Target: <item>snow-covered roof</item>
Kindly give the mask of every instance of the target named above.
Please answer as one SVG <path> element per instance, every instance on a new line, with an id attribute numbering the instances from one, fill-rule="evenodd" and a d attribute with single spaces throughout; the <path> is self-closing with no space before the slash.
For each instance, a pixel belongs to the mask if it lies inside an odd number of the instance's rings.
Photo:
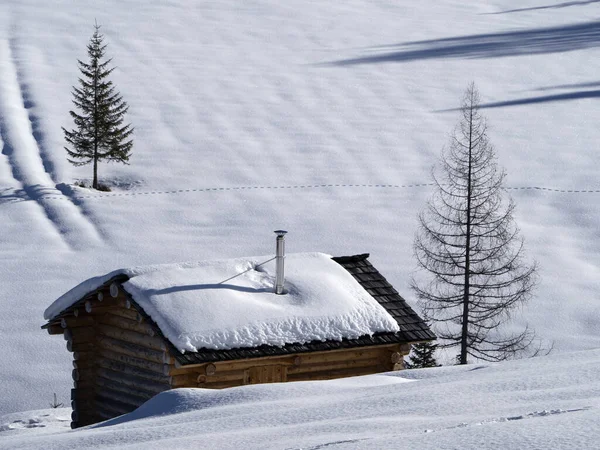
<path id="1" fill-rule="evenodd" d="M 85 296 L 118 275 L 126 275 L 130 279 L 122 284 L 124 288 L 144 311 L 159 327 L 167 339 L 181 352 L 195 352 L 203 348 L 219 350 L 263 345 L 280 346 L 290 343 L 303 343 L 314 341 L 352 339 L 377 333 L 399 331 L 398 323 L 355 279 L 351 274 L 329 256 L 321 253 L 300 253 L 286 255 L 285 284 L 286 293 L 277 296 L 273 291 L 275 276 L 275 262 L 257 266 L 271 257 L 266 256 L 141 267 L 117 270 L 106 275 L 86 280 L 56 300 L 45 312 L 44 317 L 51 320 Z"/>

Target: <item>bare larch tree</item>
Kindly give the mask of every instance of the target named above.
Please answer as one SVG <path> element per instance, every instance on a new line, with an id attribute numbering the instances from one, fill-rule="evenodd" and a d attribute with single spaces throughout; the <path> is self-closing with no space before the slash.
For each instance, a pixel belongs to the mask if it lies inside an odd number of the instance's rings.
<path id="1" fill-rule="evenodd" d="M 435 192 L 419 216 L 419 228 L 415 237 L 414 250 L 418 266 L 422 270 L 412 279 L 412 287 L 427 318 L 431 320 L 441 341 L 439 348 L 461 347 L 457 359 L 460 364 L 466 364 L 469 356 L 486 361 L 497 361 L 515 357 L 531 351 L 535 336 L 529 328 L 516 333 L 507 333 L 502 326 L 510 320 L 512 311 L 531 297 L 536 281 L 536 264 L 527 264 L 523 257 L 523 242 L 513 218 L 515 204 L 502 187 L 506 172 L 498 167 L 496 155 L 488 139 L 486 120 L 479 112 L 480 96 L 472 82 L 463 98 L 460 122 L 453 132 L 449 146 L 442 153 L 440 166 L 432 171 Z"/>

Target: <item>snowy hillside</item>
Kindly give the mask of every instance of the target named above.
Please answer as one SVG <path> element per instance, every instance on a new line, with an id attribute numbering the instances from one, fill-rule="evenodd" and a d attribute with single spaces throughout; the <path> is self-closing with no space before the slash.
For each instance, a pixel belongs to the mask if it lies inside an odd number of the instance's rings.
<path id="1" fill-rule="evenodd" d="M 274 449 L 305 450 L 330 449 L 390 449 L 394 448 L 435 450 L 452 449 L 594 449 L 600 437 L 600 381 L 597 375 L 600 370 L 600 351 L 595 350 L 501 364 L 458 366 L 407 371 L 340 380 L 247 386 L 223 390 L 181 389 L 162 393 L 131 413 L 97 425 L 71 431 L 64 419 L 69 416 L 64 409 L 24 412 L 0 417 L 0 449 L 156 448 Z"/>
<path id="2" fill-rule="evenodd" d="M 123 267 L 266 254 L 274 250 L 274 229 L 288 229 L 288 251 L 343 255 L 371 252 L 371 261 L 412 304 L 408 283 L 414 265 L 411 248 L 417 213 L 430 193 L 429 171 L 458 118 L 455 110 L 468 83 L 474 79 L 482 95 L 492 142 L 508 174 L 507 183 L 517 204 L 517 217 L 531 257 L 540 261 L 540 284 L 536 296 L 516 324 L 529 323 L 546 341 L 553 341 L 557 356 L 600 347 L 600 213 L 599 140 L 600 1 L 500 0 L 470 4 L 456 0 L 410 2 L 353 0 L 339 2 L 254 0 L 209 2 L 120 0 L 78 1 L 3 0 L 0 5 L 0 302 L 3 318 L 0 322 L 0 414 L 47 408 L 54 391 L 66 403 L 71 385 L 71 356 L 60 339 L 42 332 L 43 311 L 57 298 L 83 280 Z M 101 26 L 116 67 L 112 79 L 130 106 L 129 119 L 136 128 L 131 166 L 101 165 L 100 179 L 113 187 L 113 193 L 98 193 L 73 186 L 76 181 L 91 178 L 91 167 L 73 168 L 66 160 L 61 126 L 70 127 L 71 87 L 78 78 L 76 59 L 83 58 L 95 18 Z M 540 403 L 521 411 L 494 411 L 488 418 L 536 412 Z M 546 405 L 542 407 L 569 409 L 588 405 Z"/>

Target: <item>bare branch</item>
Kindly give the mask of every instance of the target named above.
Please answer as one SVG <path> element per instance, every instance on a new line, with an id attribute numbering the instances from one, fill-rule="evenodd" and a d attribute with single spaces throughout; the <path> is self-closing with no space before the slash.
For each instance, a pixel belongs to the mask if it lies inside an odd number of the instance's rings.
<path id="1" fill-rule="evenodd" d="M 541 351 L 534 334 L 529 328 L 512 335 L 504 333 L 501 328 L 510 320 L 515 309 L 530 298 L 535 287 L 537 265 L 523 263 L 524 244 L 513 218 L 514 201 L 506 195 L 503 183 L 507 173 L 497 165 L 495 151 L 489 142 L 486 120 L 479 112 L 479 93 L 472 82 L 465 92 L 461 110 L 461 118 L 452 135 L 448 147 L 443 150 L 437 169 L 432 170 L 435 192 L 419 216 L 419 229 L 415 237 L 414 250 L 416 260 L 423 276 L 412 280 L 411 286 L 426 317 L 432 321 L 440 339 L 440 348 L 461 347 L 460 362 L 467 363 L 467 356 L 488 361 L 497 361 L 524 355 L 537 355 Z"/>

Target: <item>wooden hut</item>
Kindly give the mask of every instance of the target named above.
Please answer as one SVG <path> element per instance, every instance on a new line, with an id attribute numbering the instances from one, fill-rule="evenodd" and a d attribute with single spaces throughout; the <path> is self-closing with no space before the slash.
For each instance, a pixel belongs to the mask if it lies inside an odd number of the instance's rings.
<path id="1" fill-rule="evenodd" d="M 310 282 L 316 284 L 320 277 L 332 279 L 332 285 L 324 285 L 323 289 L 337 295 L 340 282 L 328 272 L 341 269 L 355 285 L 348 284 L 351 293 L 372 303 L 369 307 L 394 323 L 394 327 L 373 332 L 346 330 L 343 335 L 320 339 L 287 338 L 290 327 L 282 327 L 287 334 L 279 342 L 272 336 L 262 344 L 259 337 L 246 333 L 253 345 L 223 346 L 187 347 L 172 336 L 182 336 L 165 317 L 160 308 L 182 308 L 178 294 L 186 294 L 185 302 L 196 302 L 194 295 L 205 289 L 220 296 L 218 305 L 225 305 L 229 296 L 261 294 L 267 296 L 266 290 L 235 284 L 240 278 L 224 283 L 183 284 L 177 277 L 189 270 L 200 274 L 205 266 L 155 266 L 147 270 L 122 270 L 84 282 L 56 301 L 46 312 L 47 323 L 42 327 L 52 335 L 63 334 L 68 351 L 73 352 L 72 428 L 88 425 L 130 412 L 158 393 L 170 389 L 183 387 L 222 388 L 258 383 L 330 379 L 403 369 L 403 357 L 410 352 L 410 344 L 435 339 L 434 335 L 423 321 L 368 260 L 368 254 L 333 258 L 322 255 L 296 264 L 306 273 L 310 272 L 312 261 L 337 266 L 318 266 Z M 253 262 L 244 276 L 263 282 L 277 277 Z M 154 303 L 147 301 L 135 283 L 138 278 L 148 280 L 160 278 L 160 287 L 150 286 L 145 293 Z M 290 291 L 300 289 L 294 302 L 302 301 L 301 283 L 295 281 L 293 263 L 290 275 Z M 187 323 L 194 323 L 194 317 L 178 318 Z M 256 297 L 243 297 L 241 301 L 254 302 Z M 335 304 L 336 298 L 327 298 L 327 305 Z M 203 342 L 201 333 L 192 335 Z M 211 321 L 205 317 L 197 322 Z M 170 283 L 171 272 L 175 280 Z M 294 305 L 285 307 L 293 311 Z M 233 265 L 237 270 L 243 266 Z"/>

